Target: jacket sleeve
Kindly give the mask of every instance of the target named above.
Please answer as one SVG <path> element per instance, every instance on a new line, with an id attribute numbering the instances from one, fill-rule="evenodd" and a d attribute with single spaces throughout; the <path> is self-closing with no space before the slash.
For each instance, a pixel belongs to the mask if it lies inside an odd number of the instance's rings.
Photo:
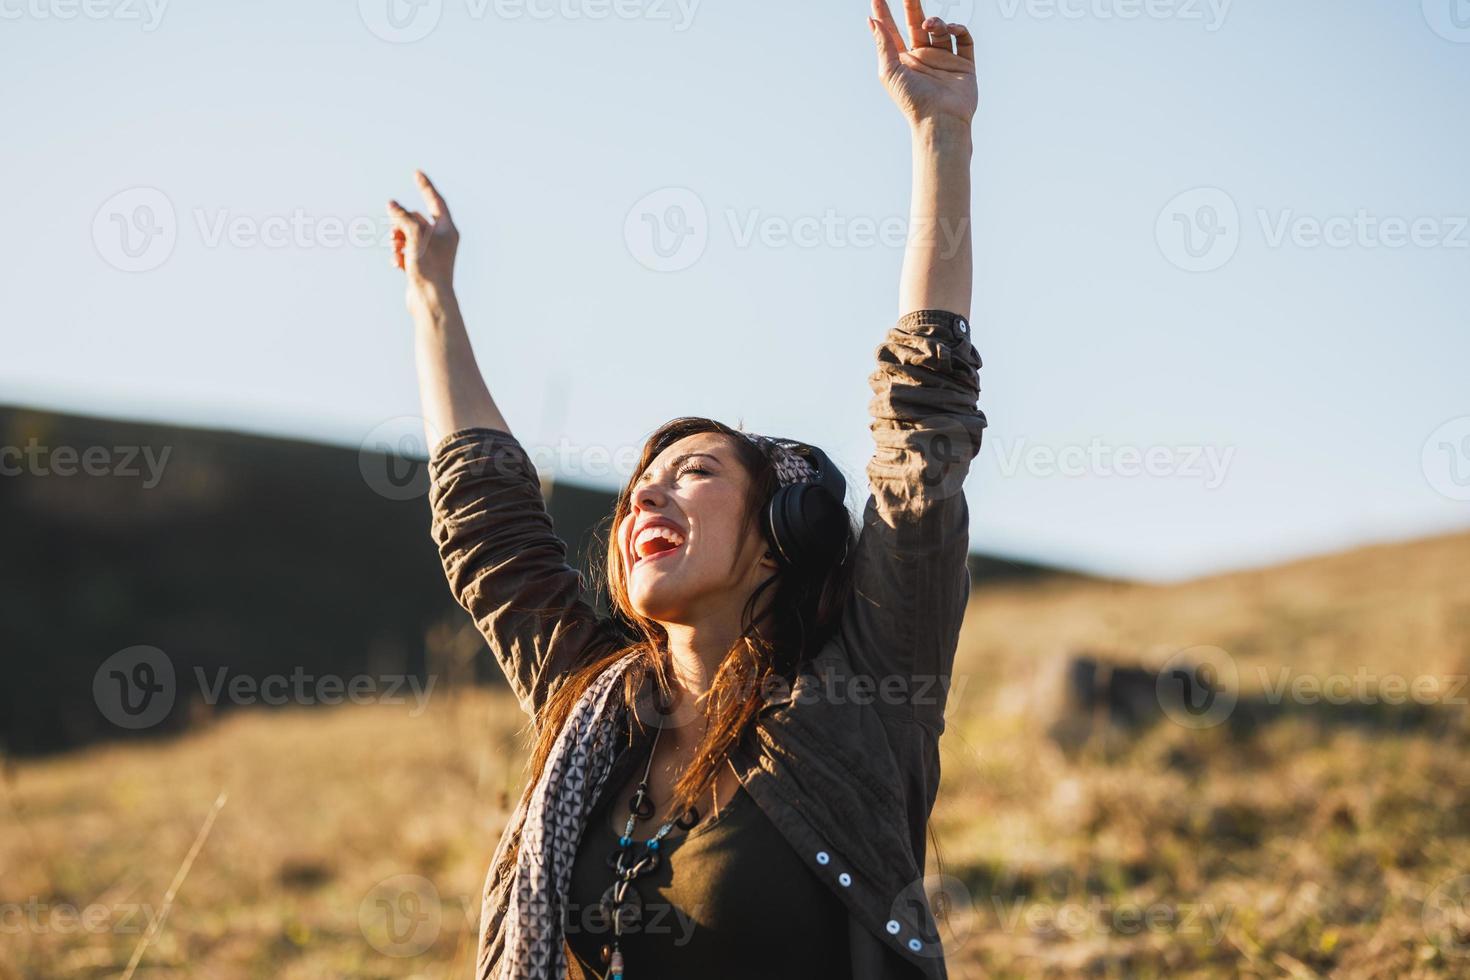
<path id="1" fill-rule="evenodd" d="M 450 434 L 435 447 L 430 457 L 432 532 L 453 596 L 470 614 L 503 671 L 523 710 L 535 721 L 569 669 L 579 664 L 594 639 L 607 636 L 611 624 L 584 601 L 581 574 L 567 564 L 565 544 L 554 532 L 534 467 L 517 438 L 501 430 L 474 427 Z"/>
<path id="2" fill-rule="evenodd" d="M 879 707 L 908 716 L 936 736 L 942 733 L 951 672 L 970 587 L 968 567 L 968 511 L 962 485 L 980 448 L 986 418 L 977 406 L 981 360 L 971 342 L 969 323 L 962 317 L 943 310 L 924 310 L 903 315 L 877 350 L 877 368 L 871 375 L 870 427 L 876 448 L 866 469 L 871 491 L 865 506 L 853 569 L 855 591 L 844 614 L 840 635 L 856 669 L 876 679 Z"/>

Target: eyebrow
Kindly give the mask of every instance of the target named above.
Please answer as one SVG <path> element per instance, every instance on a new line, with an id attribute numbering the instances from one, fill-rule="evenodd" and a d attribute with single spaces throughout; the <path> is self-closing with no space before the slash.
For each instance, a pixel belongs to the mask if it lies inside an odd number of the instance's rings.
<path id="1" fill-rule="evenodd" d="M 717 463 L 723 462 L 716 456 L 707 452 L 694 451 L 682 454 L 670 461 L 665 468 L 670 469 L 676 469 L 685 462 L 696 457 L 705 457 Z M 640 485 L 646 480 L 653 467 L 648 467 L 634 482 L 634 486 Z"/>

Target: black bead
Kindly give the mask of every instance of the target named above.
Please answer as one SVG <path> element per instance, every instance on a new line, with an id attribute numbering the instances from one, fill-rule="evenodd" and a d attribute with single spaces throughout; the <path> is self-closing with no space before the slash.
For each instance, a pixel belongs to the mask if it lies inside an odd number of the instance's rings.
<path id="1" fill-rule="evenodd" d="M 630 808 L 632 813 L 641 819 L 648 819 L 655 813 L 655 806 L 649 795 L 646 783 L 641 783 L 631 802 Z"/>

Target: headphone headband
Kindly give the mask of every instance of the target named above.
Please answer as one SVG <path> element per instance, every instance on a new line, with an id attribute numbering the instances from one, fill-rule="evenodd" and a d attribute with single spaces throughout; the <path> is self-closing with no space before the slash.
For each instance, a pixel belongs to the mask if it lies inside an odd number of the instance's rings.
<path id="1" fill-rule="evenodd" d="M 846 482 L 840 471 L 820 448 L 794 440 L 742 433 L 764 451 L 775 466 L 781 486 L 773 496 L 766 512 L 766 529 L 783 563 L 788 566 L 799 566 L 815 560 L 830 560 L 834 555 L 839 538 L 844 546 L 843 559 L 848 532 L 848 517 L 845 502 Z"/>

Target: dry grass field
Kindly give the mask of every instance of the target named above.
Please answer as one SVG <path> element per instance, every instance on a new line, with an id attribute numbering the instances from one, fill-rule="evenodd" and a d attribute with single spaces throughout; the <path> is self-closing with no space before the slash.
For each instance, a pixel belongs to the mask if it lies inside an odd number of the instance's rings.
<path id="1" fill-rule="evenodd" d="M 1164 587 L 1065 582 L 981 591 L 974 597 L 960 651 L 943 750 L 945 781 L 934 816 L 943 865 L 950 972 L 955 977 L 1147 976 L 1470 977 L 1470 728 L 1458 679 L 1470 672 L 1470 535 L 1455 535 Z M 521 777 L 514 702 L 501 690 L 436 696 L 417 718 L 408 704 L 237 712 L 186 738 L 100 747 L 60 758 L 9 763 L 0 790 L 0 978 L 119 977 L 147 937 L 136 978 L 468 977 L 483 873 Z M 1235 672 L 1240 708 L 1213 726 L 1164 720 L 1124 734 L 1097 720 L 1087 742 L 1064 752 L 1047 734 L 1059 657 L 1083 651 L 1157 667 L 1178 651 L 1204 647 Z M 166 896 L 222 792 L 227 796 L 163 918 Z"/>

